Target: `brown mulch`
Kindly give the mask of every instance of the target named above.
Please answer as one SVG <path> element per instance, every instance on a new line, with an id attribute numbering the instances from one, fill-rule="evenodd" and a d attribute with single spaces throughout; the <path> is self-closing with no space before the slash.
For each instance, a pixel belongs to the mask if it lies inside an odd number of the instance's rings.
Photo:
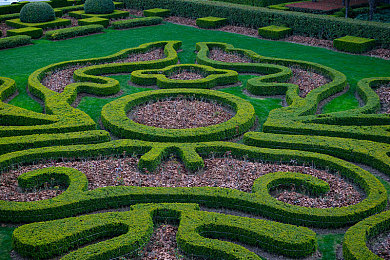
<path id="1" fill-rule="evenodd" d="M 333 48 L 333 41 L 329 40 L 315 38 L 311 37 L 295 35 L 294 35 L 287 37 L 284 39 L 281 40 L 284 41 L 298 43 L 304 44 L 306 45 L 322 47 L 329 48 Z"/>
<path id="2" fill-rule="evenodd" d="M 73 78 L 74 71 L 78 69 L 82 68 L 86 66 L 90 66 L 92 64 L 87 64 L 85 65 L 76 65 L 70 66 L 56 70 L 50 73 L 44 77 L 41 81 L 42 84 L 48 88 L 54 91 L 61 93 L 65 88 L 68 85 L 75 82 Z M 153 60 L 161 59 L 165 57 L 164 52 L 162 48 L 158 48 L 145 53 L 132 54 L 125 58 L 112 62 L 113 63 L 120 63 L 133 62 Z"/>
<path id="3" fill-rule="evenodd" d="M 314 169 L 307 166 L 296 166 L 281 164 L 261 163 L 235 159 L 228 156 L 224 158 L 213 158 L 205 159 L 205 168 L 200 172 L 192 174 L 187 171 L 182 163 L 173 158 L 163 162 L 154 174 L 144 174 L 138 171 L 138 158 L 134 157 L 116 158 L 108 158 L 97 160 L 58 162 L 48 162 L 35 165 L 23 166 L 2 174 L 0 186 L 0 200 L 15 201 L 33 201 L 52 198 L 61 193 L 63 189 L 53 190 L 43 188 L 27 192 L 23 192 L 18 186 L 17 177 L 26 172 L 36 169 L 55 166 L 60 167 L 69 167 L 77 169 L 85 174 L 89 182 L 88 188 L 91 190 L 100 187 L 125 185 L 126 186 L 155 187 L 220 187 L 240 190 L 244 192 L 251 192 L 254 181 L 261 176 L 268 173 L 280 171 L 285 172 L 298 172 L 311 175 L 326 181 L 330 186 L 330 192 L 321 197 L 314 197 L 304 194 L 298 193 L 294 187 L 289 190 L 279 189 L 271 192 L 277 199 L 289 203 L 306 207 L 317 207 L 321 208 L 340 207 L 356 204 L 363 199 L 364 195 L 340 177 L 323 170 Z M 47 188 L 59 185 L 47 183 Z"/>
<path id="4" fill-rule="evenodd" d="M 371 56 L 378 57 L 385 59 L 390 59 L 390 49 L 389 49 L 377 48 L 379 49 L 374 49 L 366 53 L 367 54 Z"/>
<path id="5" fill-rule="evenodd" d="M 182 17 L 172 16 L 168 17 L 163 20 L 165 21 L 178 24 L 192 26 L 196 26 L 196 20 L 194 19 Z"/>
<path id="6" fill-rule="evenodd" d="M 295 84 L 299 86 L 299 95 L 304 98 L 310 91 L 318 87 L 328 83 L 331 82 L 329 81 L 331 80 L 324 76 L 314 72 L 300 69 L 300 68 L 295 67 L 291 67 L 291 68 L 293 75 L 288 82 L 289 83 Z"/>
<path id="7" fill-rule="evenodd" d="M 173 260 L 180 259 L 181 256 L 179 252 L 176 240 L 176 236 L 178 228 L 172 225 L 166 224 L 162 224 L 156 228 L 152 236 L 150 241 L 146 247 L 141 251 L 140 257 L 135 258 L 138 260 L 157 260 L 155 259 Z M 124 258 L 127 259 L 135 259 L 133 258 Z"/>
<path id="8" fill-rule="evenodd" d="M 195 80 L 204 78 L 204 76 L 198 73 L 184 70 L 183 71 L 179 71 L 172 74 L 168 77 L 169 79 L 180 80 Z"/>
<path id="9" fill-rule="evenodd" d="M 388 232 L 386 232 L 375 237 L 370 240 L 367 244 L 371 251 L 383 259 L 390 260 L 390 232 L 386 231 Z"/>
<path id="10" fill-rule="evenodd" d="M 376 94 L 379 96 L 380 101 L 381 105 L 381 110 L 378 112 L 388 114 L 390 113 L 390 84 L 386 84 L 388 85 L 383 85 L 375 89 Z"/>
<path id="11" fill-rule="evenodd" d="M 310 10 L 315 10 L 328 11 L 340 9 L 344 7 L 342 3 L 344 3 L 342 1 L 334 0 L 318 0 L 314 2 L 312 1 L 308 1 L 293 3 L 286 5 L 286 7 L 293 7 L 305 9 Z M 364 4 L 367 4 L 369 2 L 366 0 L 350 0 L 349 4 L 351 7 L 356 6 L 360 6 Z"/>
<path id="12" fill-rule="evenodd" d="M 129 116 L 134 121 L 137 123 L 150 126 L 168 129 L 181 129 L 203 127 L 222 123 L 229 120 L 233 115 L 227 111 L 224 107 L 218 104 L 197 100 L 191 100 L 179 98 L 172 100 L 158 101 L 153 103 L 141 106 L 133 110 Z"/>
<path id="13" fill-rule="evenodd" d="M 250 58 L 240 54 L 231 52 L 226 52 L 223 50 L 219 48 L 213 48 L 209 50 L 209 55 L 208 57 L 213 60 L 225 62 L 234 63 L 251 63 L 252 61 Z"/>
<path id="14" fill-rule="evenodd" d="M 6 37 L 7 33 L 7 30 L 12 29 L 4 22 L 0 22 L 0 31 L 2 32 L 2 36 L 1 34 L 0 38 L 2 38 Z"/>

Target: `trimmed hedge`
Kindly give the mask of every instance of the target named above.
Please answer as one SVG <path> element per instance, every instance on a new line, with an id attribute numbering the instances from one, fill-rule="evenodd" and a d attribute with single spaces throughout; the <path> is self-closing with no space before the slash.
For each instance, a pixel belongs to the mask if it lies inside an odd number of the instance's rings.
<path id="1" fill-rule="evenodd" d="M 348 36 L 343 36 L 345 37 L 338 38 L 333 40 L 333 46 L 337 49 L 343 51 L 354 53 L 361 53 L 366 52 L 375 47 L 375 40 L 373 39 L 369 39 L 360 37 Z"/>
<path id="2" fill-rule="evenodd" d="M 277 40 L 284 38 L 290 34 L 291 34 L 292 30 L 291 28 L 280 26 L 270 25 L 272 26 L 268 26 L 264 27 L 258 29 L 258 34 L 263 37 L 266 38 L 270 39 Z"/>
<path id="3" fill-rule="evenodd" d="M 108 132 L 100 130 L 90 130 L 92 131 L 79 132 L 52 134 L 37 134 L 22 136 L 8 137 L 4 137 L 0 138 L 0 154 L 5 154 L 10 152 L 17 151 L 34 148 L 49 146 L 67 145 L 78 144 L 85 144 L 92 143 L 105 142 L 110 141 L 110 136 Z"/>
<path id="4" fill-rule="evenodd" d="M 6 20 L 6 24 L 9 26 L 16 28 L 34 27 L 43 28 L 41 29 L 60 27 L 67 26 L 71 24 L 71 20 L 67 19 L 60 18 L 56 18 L 55 20 L 47 22 L 35 23 L 27 23 L 21 22 L 21 20 L 20 19 L 16 19 Z"/>
<path id="5" fill-rule="evenodd" d="M 314 252 L 317 246 L 315 233 L 307 228 L 289 225 L 266 220 L 259 220 L 210 212 L 199 211 L 199 206 L 195 204 L 183 204 L 175 203 L 167 204 L 162 203 L 158 204 L 141 204 L 131 207 L 131 211 L 123 212 L 110 212 L 52 221 L 29 224 L 20 227 L 15 230 L 13 238 L 13 246 L 21 255 L 33 258 L 45 258 L 63 254 L 77 246 L 92 242 L 98 238 L 109 237 L 110 239 L 78 249 L 64 256 L 62 259 L 115 258 L 124 254 L 135 256 L 149 240 L 153 232 L 153 221 L 164 220 L 179 222 L 179 229 L 177 234 L 178 244 L 181 250 L 190 255 L 198 255 L 228 259 L 262 259 L 256 254 L 241 246 L 228 242 L 209 238 L 216 238 L 221 237 L 260 247 L 267 251 L 294 257 L 307 256 Z"/>
<path id="6" fill-rule="evenodd" d="M 20 21 L 24 23 L 40 23 L 47 22 L 55 20 L 56 16 L 52 6 L 45 2 L 33 2 L 27 4 L 21 9 L 20 14 Z"/>
<path id="7" fill-rule="evenodd" d="M 23 28 L 7 30 L 7 36 L 26 35 L 27 35 L 34 39 L 39 38 L 43 35 L 43 31 L 42 28 L 30 27 L 27 27 Z"/>
<path id="8" fill-rule="evenodd" d="M 90 18 L 86 18 L 78 20 L 78 25 L 81 26 L 94 25 L 92 24 L 102 25 L 104 27 L 108 27 L 109 25 L 109 19 L 97 17 L 92 17 Z"/>
<path id="9" fill-rule="evenodd" d="M 112 0 L 86 0 L 84 4 L 84 10 L 86 14 L 109 14 L 113 12 L 115 8 L 114 4 Z"/>
<path id="10" fill-rule="evenodd" d="M 167 142 L 195 142 L 202 141 L 223 140 L 232 138 L 238 136 L 247 131 L 253 126 L 256 117 L 254 108 L 250 103 L 240 98 L 230 94 L 212 90 L 192 89 L 180 89 L 165 89 L 154 91 L 147 91 L 125 96 L 109 103 L 104 106 L 101 113 L 101 120 L 106 129 L 109 129 L 111 133 L 121 138 L 137 139 L 150 141 Z M 177 97 L 180 96 L 190 98 L 204 98 L 217 101 L 230 106 L 236 113 L 233 118 L 225 122 L 215 125 L 210 126 L 185 129 L 167 129 L 148 126 L 139 124 L 130 119 L 127 114 L 133 107 L 149 101 L 153 101 L 170 97 Z"/>
<path id="11" fill-rule="evenodd" d="M 92 25 L 80 26 L 55 30 L 50 31 L 46 32 L 45 37 L 50 40 L 59 40 L 71 38 L 81 36 L 97 33 L 101 32 L 104 30 L 104 26 L 95 24 Z"/>
<path id="12" fill-rule="evenodd" d="M 387 232 L 390 228 L 390 211 L 385 211 L 381 213 L 367 218 L 348 229 L 344 236 L 343 249 L 343 255 L 344 259 L 349 260 L 358 260 L 362 259 L 373 260 L 377 260 L 384 259 L 373 253 L 368 247 L 367 243 L 369 239 L 378 235 L 381 233 Z"/>
<path id="13" fill-rule="evenodd" d="M 105 14 L 89 14 L 82 10 L 78 10 L 80 11 L 73 11 L 68 13 L 70 17 L 73 17 L 78 19 L 96 17 L 110 19 L 116 19 L 125 18 L 129 16 L 129 12 L 127 11 L 115 10 L 111 13 Z"/>
<path id="14" fill-rule="evenodd" d="M 16 19 L 14 18 L 19 18 L 20 14 L 19 16 L 19 13 L 12 13 L 14 14 L 10 14 L 0 15 L 0 22 L 2 22 L 7 20 Z"/>
<path id="15" fill-rule="evenodd" d="M 156 85 L 160 88 L 198 88 L 209 89 L 219 85 L 226 85 L 238 82 L 238 73 L 232 70 L 226 70 L 218 69 L 208 66 L 196 64 L 180 64 L 176 65 L 172 65 L 158 70 L 138 70 L 132 72 L 130 80 L 135 84 L 148 86 L 152 85 Z M 182 71 L 188 71 L 195 72 L 203 76 L 205 78 L 193 80 L 180 80 L 170 79 L 169 76 L 177 72 L 181 72 Z"/>
<path id="16" fill-rule="evenodd" d="M 0 6 L 0 15 L 5 15 L 19 13 L 22 8 L 24 4 L 17 3 L 13 3 L 15 4 L 5 5 Z"/>
<path id="17" fill-rule="evenodd" d="M 144 10 L 143 13 L 145 17 L 160 17 L 164 18 L 169 16 L 171 12 L 169 9 L 153 8 L 155 9 Z"/>
<path id="18" fill-rule="evenodd" d="M 17 36 L 13 36 L 2 38 L 0 40 L 0 49 L 12 48 L 30 44 L 32 44 L 31 39 L 31 37 L 26 35 L 19 35 Z"/>
<path id="19" fill-rule="evenodd" d="M 138 18 L 127 20 L 116 21 L 112 22 L 110 27 L 114 29 L 122 29 L 133 28 L 143 26 L 147 26 L 161 24 L 163 20 L 161 17 L 141 17 L 143 18 Z"/>
<path id="20" fill-rule="evenodd" d="M 295 225 L 335 228 L 354 224 L 367 217 L 382 211 L 387 205 L 387 194 L 385 188 L 373 175 L 359 167 L 348 162 L 327 155 L 303 151 L 257 148 L 229 142 L 185 143 L 156 143 L 133 140 L 118 140 L 100 144 L 64 146 L 31 149 L 7 154 L 0 156 L 0 168 L 5 169 L 13 164 L 26 163 L 47 158 L 53 159 L 57 158 L 92 157 L 116 154 L 144 154 L 141 158 L 147 157 L 151 165 L 158 165 L 160 159 L 173 153 L 182 158 L 183 162 L 192 165 L 196 162 L 203 163 L 199 155 L 222 154 L 229 152 L 234 156 L 266 161 L 288 162 L 295 159 L 299 164 L 308 163 L 335 171 L 345 178 L 351 180 L 366 192 L 366 198 L 359 203 L 347 207 L 333 208 L 309 208 L 292 205 L 271 199 L 267 189 L 257 190 L 253 194 L 230 189 L 210 187 L 175 188 L 155 187 L 107 187 L 90 191 L 74 190 L 71 182 L 68 187 L 72 192 L 65 192 L 53 199 L 30 202 L 22 202 L 0 201 L 0 221 L 5 222 L 27 222 L 57 219 L 108 208 L 113 208 L 140 203 L 175 202 L 198 203 L 211 208 L 221 207 L 248 212 Z M 77 171 L 73 169 L 53 168 L 46 171 L 66 174 L 68 170 Z"/>
<path id="21" fill-rule="evenodd" d="M 348 35 L 376 39 L 378 44 L 386 47 L 390 46 L 390 24 L 362 21 L 311 14 L 273 10 L 266 8 L 248 6 L 214 1 L 184 0 L 162 0 L 158 1 L 150 0 L 125 0 L 125 5 L 129 8 L 143 10 L 153 8 L 164 8 L 171 9 L 171 15 L 192 18 L 196 18 L 209 16 L 224 17 L 228 19 L 228 24 L 237 25 L 252 28 L 257 28 L 272 25 L 285 26 L 293 29 L 294 34 L 311 36 L 328 39 L 332 39 Z"/>
<path id="22" fill-rule="evenodd" d="M 226 18 L 214 17 L 212 17 L 208 16 L 210 17 L 205 17 L 196 19 L 196 25 L 201 28 L 205 28 L 207 29 L 214 28 L 218 28 L 223 26 L 226 24 L 227 20 Z"/>

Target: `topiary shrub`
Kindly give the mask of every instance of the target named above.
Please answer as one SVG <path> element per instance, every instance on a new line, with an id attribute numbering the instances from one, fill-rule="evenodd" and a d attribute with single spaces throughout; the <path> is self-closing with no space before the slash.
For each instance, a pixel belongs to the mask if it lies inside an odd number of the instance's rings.
<path id="1" fill-rule="evenodd" d="M 112 0 L 86 0 L 84 6 L 84 10 L 86 14 L 108 14 L 113 12 L 115 8 L 114 4 Z"/>
<path id="2" fill-rule="evenodd" d="M 55 20 L 55 13 L 53 9 L 48 3 L 42 2 L 34 2 L 26 4 L 21 10 L 20 13 L 20 20 L 25 23 L 39 23 L 51 21 Z"/>

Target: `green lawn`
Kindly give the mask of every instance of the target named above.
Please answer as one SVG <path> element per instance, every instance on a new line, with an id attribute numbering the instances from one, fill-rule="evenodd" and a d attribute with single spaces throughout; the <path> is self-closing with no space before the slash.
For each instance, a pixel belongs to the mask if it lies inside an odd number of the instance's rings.
<path id="1" fill-rule="evenodd" d="M 36 40 L 34 45 L 0 51 L 0 76 L 16 79 L 19 95 L 9 103 L 38 112 L 42 111 L 41 105 L 27 95 L 26 88 L 27 78 L 33 71 L 50 64 L 62 61 L 95 57 L 99 57 L 115 53 L 122 49 L 134 47 L 144 43 L 163 40 L 178 40 L 183 41 L 182 47 L 183 51 L 179 52 L 180 63 L 195 63 L 195 43 L 203 41 L 216 41 L 229 43 L 239 48 L 250 49 L 264 56 L 310 61 L 319 63 L 333 68 L 342 72 L 347 76 L 351 89 L 345 94 L 333 100 L 323 108 L 325 113 L 344 110 L 358 107 L 358 103 L 354 96 L 356 84 L 360 79 L 369 77 L 390 76 L 390 62 L 370 57 L 340 53 L 321 48 L 311 47 L 279 41 L 271 41 L 218 31 L 201 30 L 195 28 L 166 23 L 157 26 L 118 31 L 107 30 L 102 34 L 55 42 L 44 40 Z M 255 108 L 261 125 L 266 119 L 270 110 L 281 106 L 281 100 L 276 98 L 254 98 L 246 96 L 242 91 L 243 85 L 220 90 L 242 97 L 251 102 Z M 98 122 L 101 109 L 105 104 L 117 98 L 106 98 L 84 97 L 78 107 Z M 331 234 L 329 235 L 319 235 L 319 248 L 323 255 L 323 259 L 335 259 L 334 247 L 342 241 L 343 234 Z M 9 254 L 12 228 L 0 228 L 0 259 L 9 259 Z M 150 89 L 147 88 L 135 88 L 128 85 L 129 75 L 112 76 L 119 81 L 124 95 Z M 249 75 L 240 75 L 239 79 L 243 83 L 253 76 Z"/>

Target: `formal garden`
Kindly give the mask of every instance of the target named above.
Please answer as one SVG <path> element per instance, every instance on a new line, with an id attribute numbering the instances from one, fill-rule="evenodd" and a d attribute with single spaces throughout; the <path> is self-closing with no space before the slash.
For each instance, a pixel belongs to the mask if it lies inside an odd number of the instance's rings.
<path id="1" fill-rule="evenodd" d="M 379 4 L 374 21 L 366 21 L 368 6 L 359 6 L 351 11 L 351 18 L 343 18 L 339 10 L 326 13 L 309 13 L 288 7 L 288 1 L 125 0 L 119 3 L 108 0 L 52 0 L 48 2 L 20 2 L 0 7 L 0 259 L 337 259 L 390 259 L 390 213 L 388 204 L 390 189 L 390 25 L 385 18 L 390 6 Z"/>

